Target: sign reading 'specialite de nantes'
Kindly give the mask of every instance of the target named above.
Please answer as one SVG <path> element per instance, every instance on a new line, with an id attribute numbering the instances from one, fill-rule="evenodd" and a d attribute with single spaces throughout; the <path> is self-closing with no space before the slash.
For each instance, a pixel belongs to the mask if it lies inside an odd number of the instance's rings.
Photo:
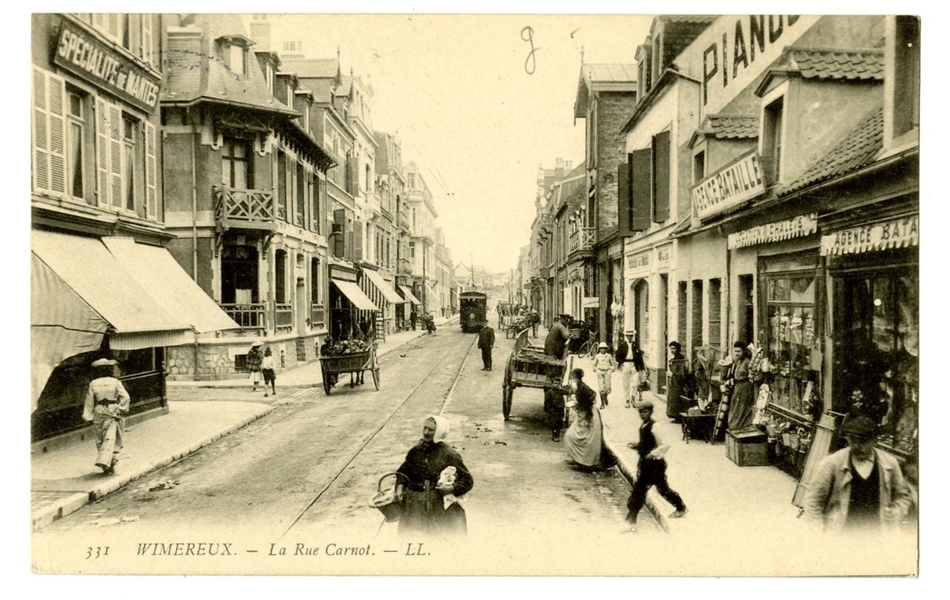
<path id="1" fill-rule="evenodd" d="M 150 113 L 155 111 L 158 100 L 160 88 L 159 80 L 146 69 L 118 52 L 79 27 L 64 21 L 61 26 L 59 37 L 53 60 L 54 64 L 85 78 L 110 93 Z"/>
<path id="2" fill-rule="evenodd" d="M 692 200 L 701 220 L 734 207 L 747 200 L 751 199 L 765 191 L 764 179 L 758 155 L 752 151 L 711 175 L 692 188 Z"/>

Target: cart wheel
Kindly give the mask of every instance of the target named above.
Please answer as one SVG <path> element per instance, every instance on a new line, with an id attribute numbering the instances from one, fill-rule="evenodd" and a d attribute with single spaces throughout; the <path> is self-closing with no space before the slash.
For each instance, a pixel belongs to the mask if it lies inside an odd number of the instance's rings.
<path id="1" fill-rule="evenodd" d="M 374 368 L 372 371 L 372 375 L 374 384 L 377 391 L 379 390 L 380 375 L 379 370 L 378 368 Z"/>
<path id="2" fill-rule="evenodd" d="M 509 420 L 513 394 L 513 388 L 506 378 L 503 384 L 503 416 L 505 421 Z"/>
<path id="3" fill-rule="evenodd" d="M 327 374 L 323 374 L 323 384 L 325 392 L 325 393 L 328 397 L 330 394 L 330 389 L 331 389 L 329 376 Z"/>

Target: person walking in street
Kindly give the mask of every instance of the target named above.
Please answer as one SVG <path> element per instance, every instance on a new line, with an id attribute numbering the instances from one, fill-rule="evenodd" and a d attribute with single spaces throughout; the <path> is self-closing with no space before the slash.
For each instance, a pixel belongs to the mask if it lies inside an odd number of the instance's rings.
<path id="1" fill-rule="evenodd" d="M 265 349 L 261 365 L 261 370 L 263 378 L 265 392 L 264 396 L 268 397 L 267 387 L 270 385 L 272 395 L 276 396 L 276 364 L 271 349 L 268 347 Z"/>
<path id="2" fill-rule="evenodd" d="M 596 405 L 596 394 L 593 389 L 583 382 L 584 371 L 578 368 L 573 370 L 571 374 L 574 386 L 575 402 L 573 408 L 574 417 L 565 434 L 565 445 L 568 457 L 573 462 L 588 470 L 594 470 L 600 467 L 603 448 L 603 428 L 600 413 Z"/>
<path id="3" fill-rule="evenodd" d="M 911 506 L 911 494 L 902 474 L 900 465 L 894 457 L 875 448 L 875 426 L 873 421 L 864 415 L 847 421 L 842 430 L 847 442 L 847 447 L 825 457 L 820 463 L 806 491 L 803 504 L 804 516 L 811 527 L 829 533 L 852 533 L 891 532 L 897 529 Z"/>
<path id="4" fill-rule="evenodd" d="M 680 342 L 676 341 L 671 341 L 668 346 L 669 351 L 668 368 L 667 373 L 668 377 L 667 400 L 667 416 L 677 422 L 680 418 L 680 413 L 687 411 L 689 402 L 684 396 L 689 393 L 688 386 L 689 367 L 687 359 L 682 355 Z"/>
<path id="5" fill-rule="evenodd" d="M 601 342 L 598 347 L 598 352 L 594 358 L 594 369 L 597 374 L 600 394 L 600 409 L 606 408 L 609 403 L 607 398 L 611 392 L 611 378 L 613 370 L 616 368 L 617 364 L 614 358 L 610 353 L 608 344 Z"/>
<path id="6" fill-rule="evenodd" d="M 636 331 L 628 328 L 624 333 L 625 339 L 619 342 L 615 355 L 616 363 L 622 374 L 623 391 L 625 402 L 625 408 L 633 407 L 633 398 L 640 385 L 641 373 L 645 368 L 642 354 L 635 339 Z"/>
<path id="7" fill-rule="evenodd" d="M 628 501 L 628 514 L 626 518 L 632 532 L 636 531 L 637 517 L 645 502 L 646 496 L 650 488 L 655 486 L 662 497 L 674 506 L 675 510 L 668 518 L 679 518 L 685 516 L 688 510 L 680 495 L 669 487 L 666 475 L 667 465 L 664 456 L 670 447 L 661 441 L 654 431 L 654 421 L 652 417 L 654 409 L 653 402 L 646 400 L 635 405 L 642 421 L 639 431 L 639 442 L 629 443 L 628 447 L 637 451 L 639 459 L 636 481 Z"/>
<path id="8" fill-rule="evenodd" d="M 733 346 L 733 363 L 727 376 L 730 393 L 730 401 L 728 419 L 728 429 L 734 431 L 740 430 L 752 426 L 755 398 L 749 370 L 751 357 L 744 342 L 735 342 Z"/>
<path id="9" fill-rule="evenodd" d="M 413 308 L 410 313 L 410 322 L 412 331 L 416 331 L 417 315 L 416 310 Z"/>
<path id="10" fill-rule="evenodd" d="M 486 321 L 480 331 L 478 337 L 478 346 L 481 351 L 483 366 L 483 371 L 492 371 L 492 350 L 495 340 L 494 330 Z"/>
<path id="11" fill-rule="evenodd" d="M 113 474 L 123 447 L 123 427 L 122 417 L 128 415 L 130 408 L 130 396 L 122 384 L 115 376 L 116 360 L 101 358 L 92 363 L 94 379 L 90 383 L 87 391 L 82 418 L 86 421 L 92 420 L 97 450 L 96 466 L 102 469 L 104 474 L 109 475 Z"/>
<path id="12" fill-rule="evenodd" d="M 263 356 L 259 348 L 263 345 L 259 340 L 252 343 L 251 348 L 246 356 L 245 363 L 246 367 L 250 372 L 249 378 L 252 383 L 252 391 L 256 391 L 258 385 L 261 381 L 262 377 L 261 368 L 263 360 Z"/>
<path id="13" fill-rule="evenodd" d="M 397 469 L 398 476 L 394 500 L 403 507 L 397 533 L 402 536 L 435 535 L 446 536 L 463 535 L 467 534 L 467 523 L 465 511 L 463 507 L 464 497 L 473 487 L 474 481 L 458 452 L 444 442 L 448 434 L 448 423 L 443 417 L 431 415 L 424 420 L 422 439 L 409 451 L 403 464 Z"/>
<path id="14" fill-rule="evenodd" d="M 538 336 L 538 330 L 540 322 L 540 315 L 536 309 L 532 309 L 530 313 L 530 323 L 532 331 L 532 335 L 535 340 Z"/>

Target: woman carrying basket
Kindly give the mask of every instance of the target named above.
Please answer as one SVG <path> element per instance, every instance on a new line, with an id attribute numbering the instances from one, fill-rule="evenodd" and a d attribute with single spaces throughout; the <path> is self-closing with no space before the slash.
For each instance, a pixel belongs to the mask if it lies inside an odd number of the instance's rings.
<path id="1" fill-rule="evenodd" d="M 448 425 L 445 419 L 439 416 L 428 416 L 424 422 L 422 439 L 410 450 L 404 462 L 397 471 L 399 475 L 395 493 L 395 501 L 404 505 L 398 529 L 399 535 L 436 535 L 440 536 L 463 535 L 467 534 L 467 523 L 463 503 L 465 494 L 472 489 L 474 482 L 460 455 L 443 441 L 448 433 Z"/>

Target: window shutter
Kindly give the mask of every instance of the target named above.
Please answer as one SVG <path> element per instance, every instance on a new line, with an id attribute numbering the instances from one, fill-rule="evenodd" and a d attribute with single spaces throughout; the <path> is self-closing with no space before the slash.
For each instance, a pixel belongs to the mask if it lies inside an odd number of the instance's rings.
<path id="1" fill-rule="evenodd" d="M 33 182 L 35 191 L 49 191 L 50 185 L 49 156 L 49 129 L 47 79 L 46 73 L 38 69 L 34 69 L 33 94 L 33 138 L 32 142 L 33 148 Z"/>
<path id="2" fill-rule="evenodd" d="M 146 132 L 146 192 L 147 214 L 149 218 L 157 218 L 157 168 L 156 127 L 150 122 L 145 122 Z"/>
<path id="3" fill-rule="evenodd" d="M 95 112 L 96 132 L 97 201 L 100 207 L 107 207 L 110 201 L 109 168 L 110 161 L 108 111 L 107 104 L 100 98 L 96 98 L 96 108 Z"/>
<path id="4" fill-rule="evenodd" d="M 632 233 L 631 226 L 631 209 L 630 164 L 628 155 L 627 160 L 618 165 L 618 173 L 617 177 L 618 187 L 618 233 L 622 236 L 627 236 Z"/>
<path id="5" fill-rule="evenodd" d="M 122 145 L 122 118 L 121 111 L 117 105 L 107 105 L 108 113 L 109 148 L 110 162 L 110 195 L 112 207 L 123 208 L 123 192 Z"/>
<path id="6" fill-rule="evenodd" d="M 646 231 L 650 227 L 651 205 L 651 176 L 652 148 L 645 148 L 631 153 L 630 191 L 631 195 L 631 220 L 630 229 L 634 232 Z"/>
<path id="7" fill-rule="evenodd" d="M 58 195 L 64 194 L 66 189 L 65 132 L 65 83 L 63 79 L 40 69 L 34 69 L 32 126 L 33 130 L 33 177 L 34 189 Z"/>
<path id="8" fill-rule="evenodd" d="M 334 217 L 333 232 L 338 234 L 333 237 L 333 255 L 338 258 L 343 258 L 345 253 L 345 243 L 346 239 L 345 226 L 345 209 L 334 210 Z"/>
<path id="9" fill-rule="evenodd" d="M 362 260 L 363 251 L 363 224 L 360 220 L 356 220 L 354 225 L 353 256 L 353 262 L 358 262 Z"/>
<path id="10" fill-rule="evenodd" d="M 654 184 L 653 189 L 653 222 L 663 223 L 670 218 L 670 133 L 668 129 L 653 137 Z"/>

